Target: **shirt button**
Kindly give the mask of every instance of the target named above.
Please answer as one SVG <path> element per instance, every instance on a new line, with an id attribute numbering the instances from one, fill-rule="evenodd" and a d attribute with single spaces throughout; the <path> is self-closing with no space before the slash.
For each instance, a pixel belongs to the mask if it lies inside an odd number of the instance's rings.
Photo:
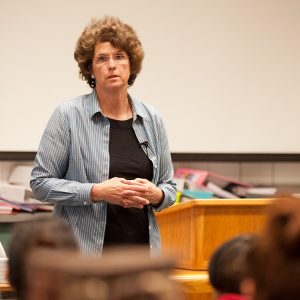
<path id="1" fill-rule="evenodd" d="M 83 202 L 85 206 L 86 204 L 87 206 L 87 202 Z"/>

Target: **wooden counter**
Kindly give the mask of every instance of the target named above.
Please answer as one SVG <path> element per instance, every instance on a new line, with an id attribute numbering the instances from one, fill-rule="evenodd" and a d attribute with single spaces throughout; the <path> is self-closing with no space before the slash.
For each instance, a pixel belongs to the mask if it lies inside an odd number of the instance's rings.
<path id="1" fill-rule="evenodd" d="M 7 283 L 0 283 L 0 292 L 9 292 L 13 291 L 12 287 Z"/>
<path id="2" fill-rule="evenodd" d="M 209 282 L 208 273 L 205 271 L 196 271 L 180 269 L 175 269 L 172 275 L 171 274 L 171 279 L 176 281 L 177 283 L 182 289 L 185 295 L 185 300 L 214 300 L 215 298 L 214 291 Z"/>

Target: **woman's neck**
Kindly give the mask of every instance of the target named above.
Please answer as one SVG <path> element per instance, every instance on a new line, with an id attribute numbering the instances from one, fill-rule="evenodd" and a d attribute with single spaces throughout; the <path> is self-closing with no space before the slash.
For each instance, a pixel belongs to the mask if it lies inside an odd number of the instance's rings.
<path id="1" fill-rule="evenodd" d="M 132 111 L 130 103 L 128 99 L 127 93 L 127 89 L 126 91 L 117 92 L 113 93 L 106 93 L 102 91 L 96 91 L 97 93 L 99 103 L 103 114 L 107 117 L 112 119 L 121 120 L 126 120 L 132 118 Z"/>

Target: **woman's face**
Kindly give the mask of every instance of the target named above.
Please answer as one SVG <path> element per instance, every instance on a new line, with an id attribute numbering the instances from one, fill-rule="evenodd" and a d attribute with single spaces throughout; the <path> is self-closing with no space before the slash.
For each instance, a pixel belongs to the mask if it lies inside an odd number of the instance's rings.
<path id="1" fill-rule="evenodd" d="M 113 47 L 110 42 L 104 42 L 102 43 L 97 43 L 95 47 L 93 60 L 92 65 L 92 75 L 94 75 L 96 82 L 96 89 L 99 89 L 101 91 L 111 91 L 120 89 L 124 88 L 127 89 L 129 76 L 130 76 L 130 64 L 128 56 L 126 52 L 117 48 Z"/>

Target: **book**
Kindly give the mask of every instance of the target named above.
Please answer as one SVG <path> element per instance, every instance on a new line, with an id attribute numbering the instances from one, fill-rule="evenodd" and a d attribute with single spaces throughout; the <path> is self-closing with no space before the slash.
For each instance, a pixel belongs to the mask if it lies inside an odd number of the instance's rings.
<path id="1" fill-rule="evenodd" d="M 4 249 L 0 240 L 0 283 L 6 283 L 7 281 L 7 265 L 8 259 Z"/>
<path id="2" fill-rule="evenodd" d="M 206 190 L 213 192 L 216 197 L 225 198 L 239 198 L 240 196 L 235 193 L 234 190 L 235 187 L 249 188 L 250 184 L 244 183 L 229 177 L 223 176 L 219 174 L 205 170 L 192 169 L 184 168 L 180 168 L 176 170 L 175 175 L 176 178 L 184 178 L 186 183 L 186 188 L 193 190 L 195 189 Z"/>
<path id="3" fill-rule="evenodd" d="M 4 197 L 0 197 L 0 202 L 4 202 L 6 205 L 11 206 L 12 209 L 17 211 L 28 212 L 32 213 L 36 211 L 44 211 L 49 212 L 53 211 L 53 205 L 49 204 L 28 203 L 22 203 L 15 201 L 8 200 L 3 198 Z"/>
<path id="4" fill-rule="evenodd" d="M 232 199 L 241 198 L 235 194 L 232 193 L 226 190 L 225 190 L 214 183 L 212 182 L 207 182 L 207 187 L 212 193 L 218 197 L 228 199 Z"/>
<path id="5" fill-rule="evenodd" d="M 194 199 L 209 199 L 213 198 L 213 192 L 209 191 L 205 191 L 195 190 L 184 189 L 182 192 L 182 196 L 187 198 Z"/>
<path id="6" fill-rule="evenodd" d="M 206 185 L 206 182 L 209 181 L 214 183 L 223 188 L 230 184 L 245 187 L 250 187 L 250 185 L 246 183 L 241 182 L 232 178 L 228 177 L 212 172 L 204 170 L 192 169 L 184 168 L 180 168 L 176 170 L 175 175 L 176 178 L 184 178 L 191 184 L 193 184 L 199 187 Z"/>
<path id="7" fill-rule="evenodd" d="M 2 201 L 0 201 L 0 215 L 3 214 L 12 214 L 13 212 L 13 207 L 10 205 Z"/>
<path id="8" fill-rule="evenodd" d="M 278 189 L 275 187 L 247 187 L 249 188 L 242 187 L 238 187 L 238 186 L 233 188 L 235 194 L 239 195 L 240 197 L 247 198 L 262 198 L 266 197 L 275 196 L 277 192 Z"/>
<path id="9" fill-rule="evenodd" d="M 31 189 L 25 186 L 15 185 L 8 183 L 0 183 L 0 197 L 1 197 L 8 200 L 15 201 L 23 203 L 25 202 L 29 202 L 30 198 L 32 197 L 32 193 Z"/>
<path id="10" fill-rule="evenodd" d="M 176 184 L 176 188 L 178 192 L 182 192 L 184 188 L 185 182 L 184 178 L 174 177 L 173 180 Z"/>
<path id="11" fill-rule="evenodd" d="M 1 240 L 0 242 L 0 258 L 7 258 L 5 251 L 2 245 Z"/>

